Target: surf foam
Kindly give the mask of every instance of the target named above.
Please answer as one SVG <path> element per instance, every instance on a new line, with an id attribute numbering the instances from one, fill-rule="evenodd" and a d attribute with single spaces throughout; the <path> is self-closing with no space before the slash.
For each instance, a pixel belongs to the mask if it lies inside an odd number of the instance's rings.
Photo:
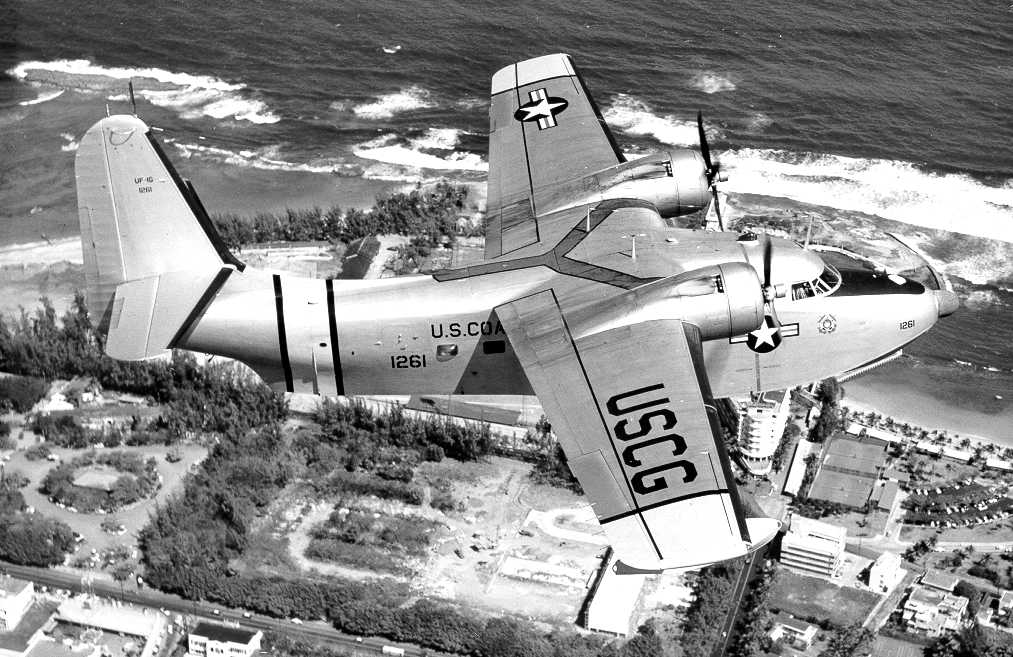
<path id="1" fill-rule="evenodd" d="M 61 96 L 65 92 L 64 88 L 59 90 L 47 92 L 40 92 L 38 96 L 34 99 L 22 101 L 18 103 L 21 106 L 28 106 L 43 103 Z"/>
<path id="2" fill-rule="evenodd" d="M 7 72 L 17 79 L 42 82 L 80 90 L 109 92 L 115 89 L 117 93 L 108 96 L 109 100 L 124 101 L 128 98 L 122 91 L 122 80 L 133 80 L 136 95 L 156 105 L 176 110 L 182 118 L 191 119 L 204 116 L 220 119 L 228 118 L 260 124 L 278 122 L 281 118 L 269 111 L 264 102 L 246 97 L 246 86 L 239 83 L 229 83 L 216 77 L 168 71 L 156 68 L 105 67 L 84 59 L 77 60 L 29 61 L 20 63 Z"/>
<path id="3" fill-rule="evenodd" d="M 618 130 L 635 135 L 650 136 L 663 143 L 678 146 L 696 146 L 698 141 L 696 122 L 677 119 L 670 115 L 660 116 L 654 114 L 645 102 L 627 94 L 618 94 L 607 109 L 603 112 L 603 116 L 608 124 Z"/>
<path id="4" fill-rule="evenodd" d="M 396 134 L 386 134 L 368 142 L 356 146 L 353 150 L 353 154 L 360 158 L 413 169 L 455 170 L 462 171 L 488 171 L 488 164 L 478 154 L 453 151 L 461 131 L 453 129 L 431 129 L 423 135 L 404 143 Z M 438 154 L 430 152 L 435 150 L 446 152 Z"/>
<path id="5" fill-rule="evenodd" d="M 712 94 L 725 91 L 732 91 L 736 89 L 736 85 L 728 78 L 714 73 L 706 72 L 702 72 L 695 75 L 691 81 L 691 85 L 695 88 L 708 94 Z"/>
<path id="6" fill-rule="evenodd" d="M 78 150 L 79 143 L 76 139 L 74 135 L 69 133 L 61 133 L 60 135 L 67 143 L 61 145 L 61 151 L 66 152 L 72 152 Z"/>
<path id="7" fill-rule="evenodd" d="M 397 114 L 415 110 L 433 107 L 429 91 L 419 86 L 413 86 L 394 93 L 380 96 L 372 102 L 360 104 L 352 108 L 353 113 L 359 117 L 367 119 L 383 119 L 390 118 Z"/>
<path id="8" fill-rule="evenodd" d="M 1013 242 L 1013 179 L 1000 186 L 988 186 L 964 174 L 939 174 L 925 171 L 908 162 L 879 159 L 856 158 L 830 154 L 796 153 L 781 150 L 745 148 L 725 151 L 719 157 L 730 179 L 721 185 L 723 191 L 785 197 L 799 201 L 866 213 L 914 225 Z"/>

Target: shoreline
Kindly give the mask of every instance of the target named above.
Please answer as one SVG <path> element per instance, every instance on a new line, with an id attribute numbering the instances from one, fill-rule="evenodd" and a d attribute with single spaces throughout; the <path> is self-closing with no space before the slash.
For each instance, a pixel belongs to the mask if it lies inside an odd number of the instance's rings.
<path id="1" fill-rule="evenodd" d="M 966 437 L 974 442 L 994 444 L 1003 449 L 1013 447 L 1013 402 L 1009 398 L 1010 377 L 972 371 L 956 366 L 922 364 L 909 358 L 902 358 L 842 384 L 845 390 L 841 404 L 853 410 L 874 411 L 901 423 L 905 422 L 920 429 L 945 431 L 955 441 Z M 998 394 L 1004 399 L 995 399 Z"/>

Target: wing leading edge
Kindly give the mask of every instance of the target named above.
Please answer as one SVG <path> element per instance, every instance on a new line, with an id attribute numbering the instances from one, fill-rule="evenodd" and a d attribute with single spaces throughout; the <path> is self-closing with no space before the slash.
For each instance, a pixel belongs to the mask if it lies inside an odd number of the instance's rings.
<path id="1" fill-rule="evenodd" d="M 570 57 L 564 54 L 554 54 L 518 62 L 502 69 L 493 76 L 491 89 L 486 258 L 491 259 L 539 241 L 538 221 L 540 197 L 550 192 L 555 184 L 603 169 L 625 160 Z"/>
<path id="2" fill-rule="evenodd" d="M 551 289 L 498 307 L 497 313 L 566 454 L 570 469 L 581 483 L 612 546 L 625 566 L 643 570 L 696 567 L 742 556 L 771 539 L 780 525 L 775 520 L 744 517 L 726 453 L 722 446 L 696 327 L 677 320 L 657 320 L 616 328 L 573 339 Z"/>

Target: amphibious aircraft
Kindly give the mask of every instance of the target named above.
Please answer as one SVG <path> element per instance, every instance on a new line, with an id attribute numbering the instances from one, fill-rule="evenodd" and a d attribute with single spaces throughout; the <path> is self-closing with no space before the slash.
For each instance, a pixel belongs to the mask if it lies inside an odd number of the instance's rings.
<path id="1" fill-rule="evenodd" d="M 721 176 L 700 123 L 701 150 L 680 149 L 627 162 L 569 56 L 558 54 L 522 61 L 494 73 L 491 91 L 487 230 L 484 262 L 425 275 L 365 282 L 309 279 L 248 268 L 223 246 L 191 184 L 178 175 L 146 124 L 131 114 L 105 117 L 83 136 L 75 160 L 88 300 L 113 358 L 146 359 L 177 348 L 243 360 L 275 389 L 333 395 L 426 393 L 536 394 L 619 559 L 629 568 L 647 570 L 700 566 L 741 556 L 770 540 L 780 525 L 773 519 L 746 516 L 717 423 L 714 398 L 799 385 L 861 366 L 896 351 L 956 308 L 956 297 L 933 271 L 921 283 L 841 251 L 817 251 L 774 237 L 675 228 L 670 219 L 708 207 Z"/>

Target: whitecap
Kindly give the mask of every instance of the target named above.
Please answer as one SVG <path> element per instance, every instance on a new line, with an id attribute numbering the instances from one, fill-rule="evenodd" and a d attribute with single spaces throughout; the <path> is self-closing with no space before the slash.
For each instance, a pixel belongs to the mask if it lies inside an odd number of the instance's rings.
<path id="1" fill-rule="evenodd" d="M 63 89 L 46 92 L 40 92 L 38 96 L 34 99 L 22 101 L 18 103 L 21 106 L 28 106 L 43 103 L 61 96 L 66 91 Z"/>
<path id="2" fill-rule="evenodd" d="M 262 101 L 248 98 L 245 84 L 227 82 L 213 76 L 195 75 L 156 68 L 138 68 L 102 66 L 85 59 L 74 60 L 34 61 L 22 62 L 6 72 L 16 78 L 27 81 L 39 81 L 71 88 L 112 92 L 108 97 L 113 102 L 123 102 L 129 99 L 122 91 L 122 80 L 134 81 L 135 95 L 156 105 L 176 110 L 184 118 L 190 119 L 205 116 L 216 118 L 228 118 L 255 123 L 275 123 L 281 119 L 270 111 Z"/>
<path id="3" fill-rule="evenodd" d="M 72 152 L 78 150 L 79 143 L 76 139 L 74 135 L 69 133 L 61 133 L 61 137 L 68 143 L 61 145 L 61 151 L 66 152 Z"/>
<path id="4" fill-rule="evenodd" d="M 165 139 L 165 141 L 175 147 L 181 156 L 187 159 L 197 156 L 204 160 L 218 162 L 234 166 L 254 168 L 264 170 L 315 173 L 340 174 L 358 173 L 357 167 L 338 160 L 323 159 L 308 163 L 289 162 L 282 158 L 280 145 L 272 145 L 255 150 L 243 149 L 235 151 L 224 148 L 199 144 L 191 144 Z"/>
<path id="5" fill-rule="evenodd" d="M 380 96 L 372 102 L 358 105 L 352 108 L 353 113 L 359 117 L 367 119 L 383 119 L 390 118 L 397 114 L 415 110 L 433 107 L 428 90 L 418 86 L 413 86 L 395 93 Z"/>
<path id="6" fill-rule="evenodd" d="M 725 151 L 719 156 L 729 180 L 721 185 L 723 191 L 785 197 L 798 201 L 865 213 L 913 225 L 1013 242 L 1013 178 L 998 186 L 987 185 L 967 175 L 934 173 L 922 170 L 910 162 L 849 157 L 834 154 L 796 153 L 781 150 L 744 148 Z"/>
<path id="7" fill-rule="evenodd" d="M 627 94 L 619 94 L 613 100 L 612 104 L 604 111 L 603 115 L 607 123 L 617 129 L 629 134 L 650 136 L 665 144 L 680 146 L 696 146 L 698 142 L 698 131 L 695 121 L 677 119 L 670 115 L 660 116 L 654 114 L 649 106 L 643 101 Z"/>
<path id="8" fill-rule="evenodd" d="M 728 78 L 714 73 L 706 72 L 702 72 L 695 75 L 691 81 L 691 85 L 695 88 L 708 94 L 712 94 L 724 91 L 731 91 L 736 89 L 736 85 Z"/>
<path id="9" fill-rule="evenodd" d="M 424 144 L 428 141 L 426 136 L 405 144 L 400 143 L 396 135 L 387 134 L 353 148 L 353 154 L 360 158 L 400 166 L 417 169 L 472 171 L 488 171 L 488 164 L 478 154 L 453 151 L 444 156 L 423 152 Z M 450 150 L 450 147 L 441 147 L 442 150 Z"/>

